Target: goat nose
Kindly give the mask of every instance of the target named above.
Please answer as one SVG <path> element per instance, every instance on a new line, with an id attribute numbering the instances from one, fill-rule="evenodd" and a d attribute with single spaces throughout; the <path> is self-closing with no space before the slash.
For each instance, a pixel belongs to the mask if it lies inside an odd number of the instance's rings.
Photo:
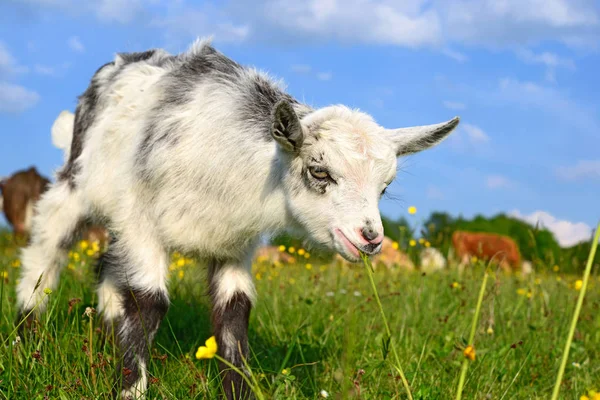
<path id="1" fill-rule="evenodd" d="M 379 234 L 373 227 L 369 225 L 362 228 L 361 233 L 364 239 L 371 243 L 377 243 L 381 242 L 381 240 L 377 240 L 379 236 Z"/>

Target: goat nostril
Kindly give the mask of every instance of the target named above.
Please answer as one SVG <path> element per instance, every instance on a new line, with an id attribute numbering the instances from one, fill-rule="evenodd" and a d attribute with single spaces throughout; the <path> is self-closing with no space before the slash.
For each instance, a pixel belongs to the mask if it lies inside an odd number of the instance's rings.
<path id="1" fill-rule="evenodd" d="M 377 231 L 374 229 L 370 227 L 363 227 L 361 231 L 362 234 L 365 239 L 370 242 L 374 240 L 379 236 Z"/>

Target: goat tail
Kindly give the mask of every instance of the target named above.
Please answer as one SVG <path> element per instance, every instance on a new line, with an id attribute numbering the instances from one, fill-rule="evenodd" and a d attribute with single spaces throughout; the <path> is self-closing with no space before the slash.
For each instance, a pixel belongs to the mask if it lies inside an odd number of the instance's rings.
<path id="1" fill-rule="evenodd" d="M 64 151 L 65 161 L 69 158 L 74 126 L 74 114 L 68 110 L 64 110 L 59 115 L 53 124 L 51 129 L 52 141 L 56 147 Z"/>

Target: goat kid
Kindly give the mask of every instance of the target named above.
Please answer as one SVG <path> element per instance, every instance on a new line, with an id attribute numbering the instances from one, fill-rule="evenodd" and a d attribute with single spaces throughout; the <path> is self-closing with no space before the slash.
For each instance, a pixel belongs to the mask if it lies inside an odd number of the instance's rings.
<path id="1" fill-rule="evenodd" d="M 395 177 L 398 156 L 415 153 L 439 143 L 458 125 L 458 118 L 436 125 L 388 130 L 378 126 L 368 114 L 339 105 L 315 109 L 294 99 L 266 74 L 242 66 L 215 50 L 207 41 L 197 41 L 185 54 L 171 55 L 162 50 L 119 54 L 96 72 L 77 105 L 75 116 L 65 111 L 54 124 L 54 142 L 68 149 L 67 160 L 49 191 L 43 195 L 34 218 L 32 244 L 22 252 L 22 276 L 18 288 L 18 302 L 24 316 L 38 303 L 37 311 L 44 308 L 43 288 L 54 288 L 77 225 L 84 219 L 98 218 L 107 223 L 113 239 L 104 258 L 98 287 L 99 309 L 107 322 L 114 323 L 122 355 L 122 366 L 132 372 L 121 378 L 123 398 L 142 398 L 147 386 L 148 348 L 168 308 L 167 283 L 169 252 L 175 249 L 200 255 L 209 265 L 209 289 L 213 304 L 212 321 L 221 356 L 241 369 L 248 354 L 247 328 L 250 312 L 256 296 L 250 268 L 252 256 L 261 234 L 291 227 L 307 233 L 313 240 L 337 251 L 349 261 L 359 261 L 361 251 L 371 255 L 378 253 L 384 236 L 378 205 L 382 193 Z M 227 399 L 248 397 L 249 391 L 240 375 L 224 370 L 223 385 Z"/>

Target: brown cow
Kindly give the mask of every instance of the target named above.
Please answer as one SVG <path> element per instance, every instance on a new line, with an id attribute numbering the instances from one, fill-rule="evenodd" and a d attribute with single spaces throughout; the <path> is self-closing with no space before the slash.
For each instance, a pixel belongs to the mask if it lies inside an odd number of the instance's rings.
<path id="1" fill-rule="evenodd" d="M 0 182 L 0 189 L 3 199 L 3 210 L 8 221 L 13 228 L 16 236 L 25 237 L 30 230 L 34 204 L 38 201 L 42 193 L 48 188 L 50 181 L 46 178 L 39 174 L 35 167 L 30 167 L 29 169 L 16 172 L 10 177 Z"/>
<path id="2" fill-rule="evenodd" d="M 514 240 L 509 237 L 491 233 L 475 232 L 455 231 L 452 236 L 452 242 L 458 259 L 461 260 L 459 268 L 463 268 L 468 263 L 470 258 L 474 256 L 481 260 L 488 261 L 493 258 L 504 270 L 517 270 L 521 267 L 520 254 L 518 247 Z"/>
<path id="3" fill-rule="evenodd" d="M 18 171 L 8 178 L 0 181 L 0 204 L 4 211 L 7 220 L 13 228 L 16 240 L 26 239 L 30 231 L 32 218 L 35 204 L 40 198 L 43 193 L 48 189 L 50 182 L 47 178 L 39 174 L 35 167 L 31 167 L 26 170 Z M 92 241 L 98 241 L 103 249 L 108 244 L 108 233 L 106 229 L 100 226 L 95 225 L 89 226 L 83 228 L 83 238 Z"/>

